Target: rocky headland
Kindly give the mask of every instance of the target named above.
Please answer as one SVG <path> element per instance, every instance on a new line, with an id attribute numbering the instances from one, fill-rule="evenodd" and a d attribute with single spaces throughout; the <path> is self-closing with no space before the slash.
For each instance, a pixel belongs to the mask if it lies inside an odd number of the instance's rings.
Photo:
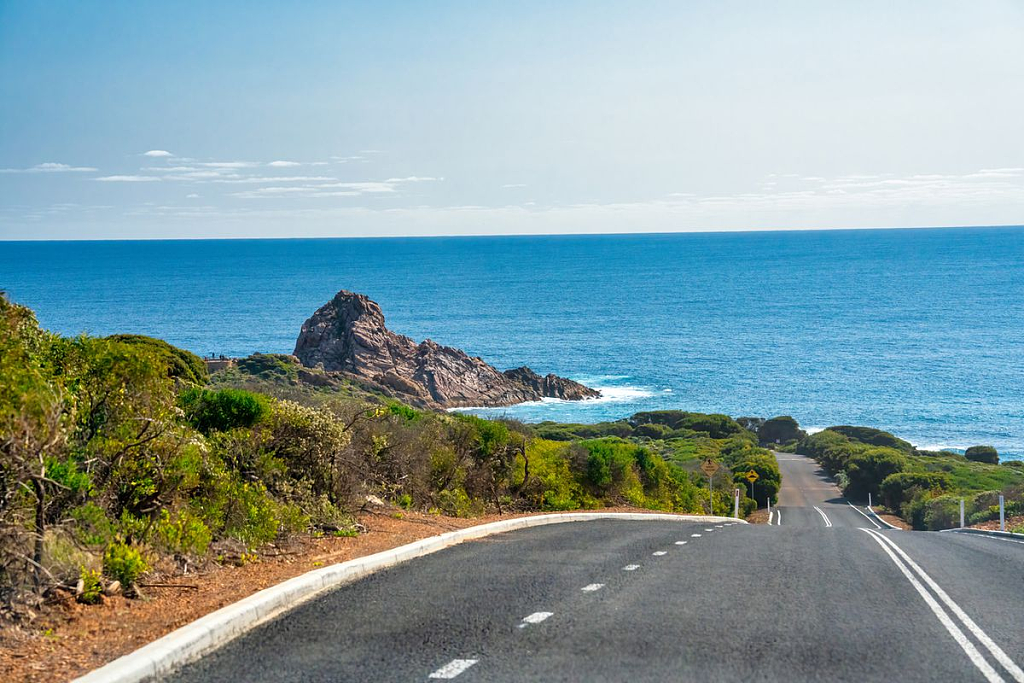
<path id="1" fill-rule="evenodd" d="M 380 306 L 364 295 L 342 290 L 330 301 L 319 309 L 303 324 L 293 353 L 304 366 L 342 375 L 374 385 L 386 393 L 414 405 L 442 409 L 471 406 L 504 406 L 546 398 L 577 400 L 600 397 L 600 392 L 574 381 L 551 374 L 542 377 L 526 366 L 502 372 L 479 358 L 471 356 L 459 349 L 441 345 L 428 339 L 419 343 L 410 338 L 388 330 Z"/>

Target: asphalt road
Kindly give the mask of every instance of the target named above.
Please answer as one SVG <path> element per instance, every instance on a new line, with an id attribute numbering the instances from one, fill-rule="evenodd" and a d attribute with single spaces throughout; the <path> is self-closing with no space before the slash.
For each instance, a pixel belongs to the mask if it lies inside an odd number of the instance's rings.
<path id="1" fill-rule="evenodd" d="M 503 534 L 436 553 L 340 588 L 253 631 L 168 678 L 176 683 L 227 681 L 667 681 L 1024 681 L 1024 560 L 1024 545 L 973 536 L 884 530 L 845 502 L 812 460 L 779 453 L 785 484 L 771 526 L 613 521 L 562 524 Z"/>

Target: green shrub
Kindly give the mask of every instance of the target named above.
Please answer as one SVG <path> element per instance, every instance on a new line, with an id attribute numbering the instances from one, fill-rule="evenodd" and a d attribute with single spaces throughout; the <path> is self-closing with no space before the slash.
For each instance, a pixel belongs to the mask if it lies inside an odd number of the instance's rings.
<path id="1" fill-rule="evenodd" d="M 801 439 L 807 435 L 799 426 L 796 420 L 790 416 L 777 416 L 769 419 L 759 426 L 756 433 L 760 444 L 781 444 Z"/>
<path id="2" fill-rule="evenodd" d="M 876 447 L 851 455 L 845 468 L 849 483 L 844 493 L 855 499 L 865 499 L 868 493 L 878 495 L 880 485 L 886 477 L 903 471 L 907 466 L 906 456 L 900 451 L 890 448 Z"/>
<path id="3" fill-rule="evenodd" d="M 199 388 L 190 388 L 179 395 L 179 403 L 184 411 L 186 419 L 196 429 L 206 434 L 216 431 L 227 431 L 238 428 L 247 428 L 251 427 L 266 417 L 270 409 L 270 403 L 266 396 L 239 389 L 210 390 Z"/>
<path id="4" fill-rule="evenodd" d="M 997 450 L 993 446 L 979 445 L 967 448 L 964 454 L 967 459 L 976 462 L 991 464 L 999 464 L 999 456 Z"/>
<path id="5" fill-rule="evenodd" d="M 168 369 L 168 375 L 172 378 L 180 379 L 193 384 L 200 385 L 206 384 L 209 378 L 205 363 L 202 359 L 190 352 L 176 347 L 162 340 L 140 335 L 120 334 L 108 337 L 105 339 L 145 350 L 149 353 L 161 359 Z"/>
<path id="6" fill-rule="evenodd" d="M 142 554 L 138 549 L 120 541 L 116 541 L 108 545 L 103 557 L 103 572 L 110 578 L 118 581 L 127 588 L 133 586 L 140 577 L 149 570 L 149 566 Z"/>
<path id="7" fill-rule="evenodd" d="M 883 504 L 891 511 L 899 511 L 905 503 L 911 500 L 920 492 L 945 490 L 950 486 L 950 480 L 947 474 L 939 473 L 911 472 L 900 472 L 886 477 L 879 486 L 879 493 Z"/>
<path id="8" fill-rule="evenodd" d="M 178 510 L 172 515 L 165 508 L 162 512 L 160 521 L 156 525 L 156 535 L 165 549 L 169 552 L 195 556 L 204 556 L 212 539 L 212 533 L 207 525 L 193 511 L 186 509 Z"/>
<path id="9" fill-rule="evenodd" d="M 101 575 L 99 571 L 92 570 L 82 567 L 80 573 L 80 579 L 82 583 L 82 592 L 78 595 L 77 600 L 82 603 L 91 605 L 101 602 L 103 590 Z"/>
<path id="10" fill-rule="evenodd" d="M 914 451 L 912 444 L 896 437 L 892 434 L 879 429 L 869 427 L 841 425 L 829 427 L 828 431 L 841 434 L 854 441 L 870 445 L 892 448 L 909 454 Z"/>

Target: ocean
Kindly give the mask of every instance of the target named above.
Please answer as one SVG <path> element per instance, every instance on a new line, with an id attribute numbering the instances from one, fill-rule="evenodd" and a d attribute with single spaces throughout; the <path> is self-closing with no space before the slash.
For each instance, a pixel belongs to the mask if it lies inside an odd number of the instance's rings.
<path id="1" fill-rule="evenodd" d="M 200 354 L 246 355 L 255 352 L 292 352 L 301 323 L 340 288 L 364 293 L 380 303 L 390 328 L 419 340 L 427 338 L 464 349 L 503 369 L 522 365 L 571 377 L 603 390 L 604 398 L 580 403 L 549 401 L 475 412 L 523 419 L 592 422 L 625 417 L 637 411 L 672 408 L 746 416 L 792 415 L 808 429 L 836 424 L 869 425 L 889 430 L 923 448 L 963 448 L 976 444 L 994 444 L 1004 456 L 1024 458 L 1024 227 L 995 228 L 453 238 L 43 242 L 0 242 L 0 286 L 13 300 L 34 308 L 43 327 L 64 334 L 136 333 L 156 336 Z"/>

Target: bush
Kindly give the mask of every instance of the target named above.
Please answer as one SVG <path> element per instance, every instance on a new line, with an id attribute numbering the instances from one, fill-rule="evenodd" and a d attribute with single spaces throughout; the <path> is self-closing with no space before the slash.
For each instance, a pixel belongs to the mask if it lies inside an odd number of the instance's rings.
<path id="1" fill-rule="evenodd" d="M 80 580 L 82 583 L 82 592 L 78 595 L 77 600 L 82 603 L 87 604 L 96 604 L 101 602 L 103 589 L 100 572 L 82 567 L 80 574 Z"/>
<path id="2" fill-rule="evenodd" d="M 999 464 L 999 456 L 997 450 L 993 446 L 980 445 L 969 447 L 964 454 L 967 459 L 976 462 L 991 464 Z"/>
<path id="3" fill-rule="evenodd" d="M 879 491 L 883 503 L 890 511 L 899 512 L 904 504 L 908 502 L 921 492 L 933 491 L 941 491 L 949 488 L 950 482 L 949 477 L 942 473 L 902 472 L 887 476 L 880 484 Z"/>
<path id="4" fill-rule="evenodd" d="M 858 499 L 866 499 L 868 492 L 877 496 L 882 481 L 889 476 L 903 471 L 907 465 L 906 455 L 894 449 L 878 447 L 868 449 L 850 456 L 845 469 L 849 482 L 845 492 L 848 496 Z"/>
<path id="5" fill-rule="evenodd" d="M 843 425 L 829 427 L 828 431 L 841 434 L 854 441 L 870 445 L 892 448 L 911 454 L 915 450 L 910 443 L 896 437 L 890 433 L 877 429 L 868 427 Z"/>
<path id="6" fill-rule="evenodd" d="M 759 426 L 756 433 L 761 444 L 781 444 L 804 438 L 806 434 L 799 426 L 796 420 L 789 416 L 777 416 L 769 419 Z"/>
<path id="7" fill-rule="evenodd" d="M 103 572 L 110 578 L 118 581 L 125 587 L 131 587 L 145 572 L 149 571 L 149 566 L 139 550 L 120 541 L 116 541 L 108 545 L 103 557 Z"/>
<path id="8" fill-rule="evenodd" d="M 140 335 L 120 334 L 107 337 L 108 340 L 144 349 L 161 359 L 167 365 L 169 377 L 179 379 L 192 384 L 201 385 L 206 384 L 209 378 L 205 363 L 202 359 L 190 352 L 176 347 L 163 340 Z"/>
<path id="9" fill-rule="evenodd" d="M 233 389 L 210 390 L 199 388 L 192 388 L 183 392 L 179 397 L 179 402 L 185 413 L 186 421 L 205 435 L 217 431 L 223 432 L 238 428 L 250 428 L 260 421 L 269 413 L 270 403 L 265 396 L 243 390 Z"/>

